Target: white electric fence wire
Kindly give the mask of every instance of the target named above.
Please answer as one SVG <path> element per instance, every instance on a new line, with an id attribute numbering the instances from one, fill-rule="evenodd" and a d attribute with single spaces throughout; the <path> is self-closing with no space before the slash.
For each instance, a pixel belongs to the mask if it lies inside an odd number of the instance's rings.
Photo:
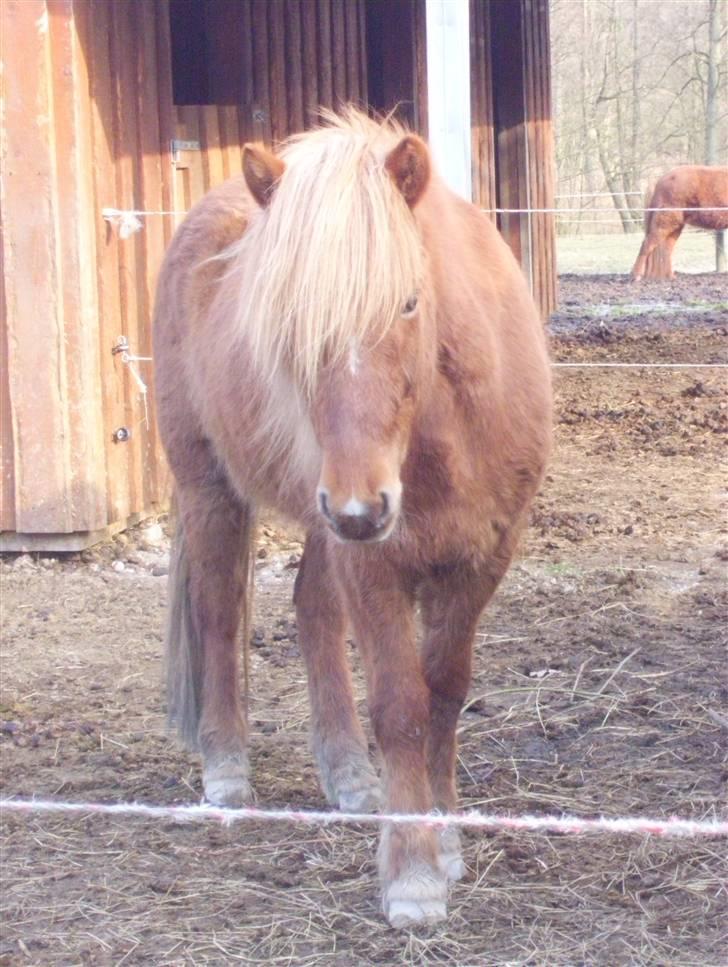
<path id="1" fill-rule="evenodd" d="M 138 803 L 98 803 L 3 799 L 0 803 L 0 811 L 30 814 L 69 814 L 121 816 L 136 816 L 141 818 L 200 822 L 213 821 L 227 826 L 244 821 L 314 825 L 348 825 L 415 824 L 438 828 L 451 826 L 483 829 L 564 833 L 595 833 L 625 835 L 652 835 L 666 837 L 728 837 L 728 820 L 691 820 L 673 816 L 665 818 L 639 817 L 601 817 L 589 819 L 571 816 L 549 816 L 488 814 L 477 811 L 450 814 L 438 813 L 373 813 L 280 809 L 265 809 L 254 807 L 226 808 L 207 804 L 174 806 L 161 806 Z"/>

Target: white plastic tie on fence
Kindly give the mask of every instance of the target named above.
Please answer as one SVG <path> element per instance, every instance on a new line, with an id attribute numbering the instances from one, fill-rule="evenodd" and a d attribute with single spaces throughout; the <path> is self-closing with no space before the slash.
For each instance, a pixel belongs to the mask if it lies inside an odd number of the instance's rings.
<path id="1" fill-rule="evenodd" d="M 728 820 L 689 820 L 674 816 L 663 818 L 637 817 L 601 817 L 590 819 L 568 816 L 550 816 L 487 814 L 477 811 L 449 814 L 427 813 L 422 814 L 374 813 L 279 809 L 262 809 L 255 807 L 226 808 L 209 805 L 156 806 L 138 803 L 97 803 L 4 799 L 0 803 L 0 811 L 28 814 L 68 814 L 126 816 L 186 822 L 217 822 L 227 826 L 246 821 L 315 825 L 348 825 L 415 824 L 438 828 L 452 826 L 491 830 L 546 832 L 562 834 L 596 833 L 618 835 L 647 835 L 690 838 L 728 836 Z"/>
<path id="2" fill-rule="evenodd" d="M 101 213 L 104 220 L 116 228 L 121 239 L 126 239 L 143 228 L 142 218 L 149 216 L 183 216 L 188 213 L 184 211 L 152 210 L 123 210 L 107 207 L 102 209 Z"/>
<path id="3" fill-rule="evenodd" d="M 113 226 L 121 239 L 126 239 L 138 231 L 142 229 L 142 223 L 136 212 L 130 211 L 126 211 L 110 208 L 104 208 L 102 211 L 102 216 L 106 222 Z"/>

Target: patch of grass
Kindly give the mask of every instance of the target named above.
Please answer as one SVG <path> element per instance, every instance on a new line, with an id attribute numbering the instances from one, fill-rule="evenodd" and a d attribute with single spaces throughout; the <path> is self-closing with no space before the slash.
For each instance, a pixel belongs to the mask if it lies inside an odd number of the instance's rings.
<path id="1" fill-rule="evenodd" d="M 567 577 L 582 577 L 584 572 L 582 568 L 572 563 L 564 562 L 557 562 L 539 561 L 538 570 L 546 576 Z"/>
<path id="2" fill-rule="evenodd" d="M 643 237 L 642 233 L 626 234 L 566 236 L 557 236 L 556 243 L 558 272 L 584 274 L 629 274 L 637 256 Z M 715 250 L 714 233 L 685 230 L 679 240 L 674 251 L 674 267 L 677 272 L 691 273 L 712 272 L 715 268 Z"/>
<path id="3" fill-rule="evenodd" d="M 646 315 L 657 311 L 663 314 L 673 312 L 683 315 L 694 312 L 728 311 L 728 302 L 692 302 L 688 303 L 651 301 L 651 302 L 617 305 L 601 304 L 590 306 L 579 306 L 580 315 L 591 318 L 602 318 L 607 317 L 617 319 L 624 317 L 629 318 L 636 315 Z"/>

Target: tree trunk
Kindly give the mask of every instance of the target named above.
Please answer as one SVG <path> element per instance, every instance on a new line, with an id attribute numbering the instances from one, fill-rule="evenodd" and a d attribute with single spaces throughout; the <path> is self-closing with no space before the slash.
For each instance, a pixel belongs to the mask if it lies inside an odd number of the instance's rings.
<path id="1" fill-rule="evenodd" d="M 718 161 L 718 110 L 720 77 L 719 72 L 719 48 L 721 28 L 721 12 L 723 0 L 708 0 L 709 18 L 708 69 L 706 97 L 705 163 L 709 165 L 716 165 Z M 725 231 L 717 231 L 715 237 L 716 271 L 726 271 Z"/>

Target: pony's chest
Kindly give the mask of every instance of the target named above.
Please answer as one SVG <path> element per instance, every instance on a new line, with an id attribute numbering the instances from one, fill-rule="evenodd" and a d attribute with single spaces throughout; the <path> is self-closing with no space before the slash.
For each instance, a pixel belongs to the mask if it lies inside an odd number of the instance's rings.
<path id="1" fill-rule="evenodd" d="M 490 552 L 497 542 L 502 531 L 504 513 L 498 502 L 497 474 L 478 466 L 447 439 L 430 441 L 407 461 L 403 478 L 403 499 L 404 539 L 413 555 L 421 559 L 427 566 L 479 557 Z"/>

